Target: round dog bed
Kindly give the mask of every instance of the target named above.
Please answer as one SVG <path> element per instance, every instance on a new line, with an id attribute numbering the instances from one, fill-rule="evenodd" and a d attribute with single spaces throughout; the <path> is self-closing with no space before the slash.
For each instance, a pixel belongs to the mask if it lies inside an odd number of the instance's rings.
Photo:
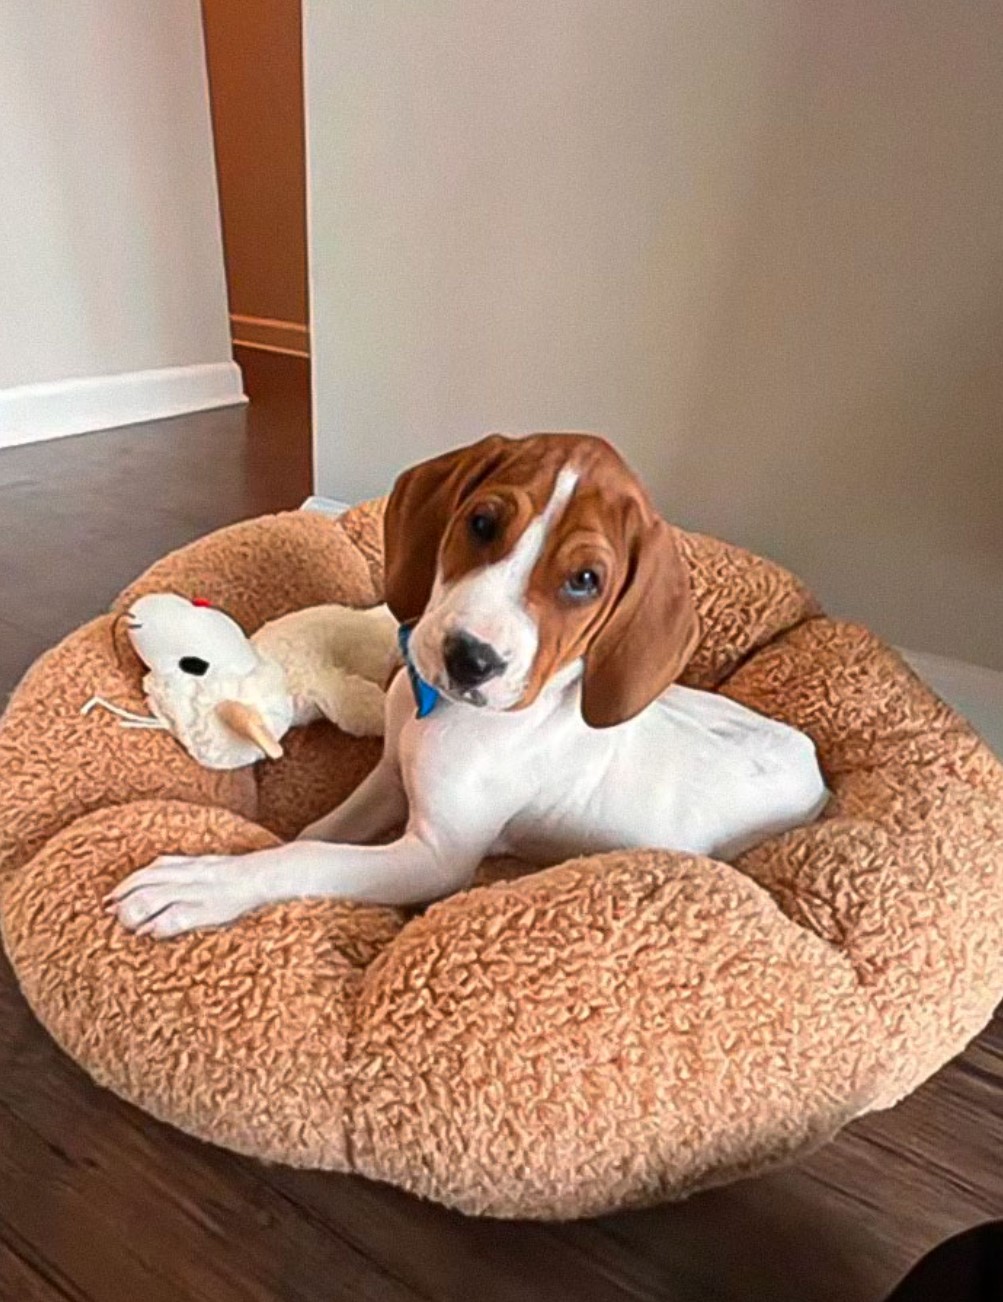
<path id="1" fill-rule="evenodd" d="M 163 852 L 243 851 L 289 835 L 341 799 L 376 760 L 378 743 L 348 739 L 324 723 L 292 736 L 283 761 L 237 772 L 204 771 L 164 734 L 123 730 L 111 716 L 79 712 L 93 693 L 139 710 L 141 670 L 108 614 L 78 631 L 41 659 L 14 694 L 0 729 L 0 899 L 5 944 L 27 1000 L 54 1037 L 96 1080 L 160 1118 L 201 1137 L 273 1161 L 364 1173 L 468 1211 L 503 1216 L 572 1217 L 673 1197 L 770 1166 L 824 1140 L 855 1115 L 892 1104 L 961 1049 L 988 1019 L 1003 989 L 1003 770 L 971 730 L 866 630 L 826 619 L 800 584 L 777 566 L 705 537 L 682 535 L 704 632 L 686 677 L 805 729 L 816 741 L 834 797 L 823 821 L 764 844 L 732 866 L 680 853 L 610 853 L 531 874 L 510 863 L 487 865 L 483 883 L 418 915 L 318 900 L 265 909 L 229 928 L 161 942 L 131 935 L 103 912 L 102 897 L 121 877 Z M 331 600 L 370 605 L 380 599 L 380 506 L 373 503 L 336 522 L 302 512 L 250 522 L 209 537 L 156 564 L 118 603 L 165 588 L 218 602 L 250 629 L 291 609 Z"/>

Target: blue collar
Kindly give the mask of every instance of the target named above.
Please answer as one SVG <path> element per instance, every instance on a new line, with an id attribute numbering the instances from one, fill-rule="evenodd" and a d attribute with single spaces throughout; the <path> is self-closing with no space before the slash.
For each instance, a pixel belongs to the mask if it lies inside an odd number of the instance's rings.
<path id="1" fill-rule="evenodd" d="M 426 717 L 434 708 L 440 698 L 439 691 L 419 676 L 409 654 L 409 643 L 412 630 L 410 626 L 402 624 L 398 630 L 398 645 L 407 670 L 416 705 L 416 717 L 420 719 Z"/>

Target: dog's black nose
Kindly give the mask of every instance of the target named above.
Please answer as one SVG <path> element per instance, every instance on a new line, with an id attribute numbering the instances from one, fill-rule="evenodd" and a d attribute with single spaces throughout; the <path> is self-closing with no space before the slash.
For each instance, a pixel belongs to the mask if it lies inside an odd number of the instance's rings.
<path id="1" fill-rule="evenodd" d="M 505 667 L 505 662 L 490 645 L 463 631 L 446 636 L 443 647 L 444 664 L 452 685 L 461 689 L 476 688 L 502 673 Z"/>

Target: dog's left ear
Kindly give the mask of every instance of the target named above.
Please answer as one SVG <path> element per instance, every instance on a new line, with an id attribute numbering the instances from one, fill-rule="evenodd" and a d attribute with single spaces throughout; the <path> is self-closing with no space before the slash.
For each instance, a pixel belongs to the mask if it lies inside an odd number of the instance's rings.
<path id="1" fill-rule="evenodd" d="M 490 435 L 474 444 L 418 464 L 402 473 L 393 486 L 384 515 L 384 563 L 386 604 L 399 623 L 410 623 L 421 616 L 429 599 L 435 579 L 440 543 L 451 518 L 463 498 L 491 473 L 499 457 L 511 441 L 500 435 Z"/>
<path id="2" fill-rule="evenodd" d="M 609 727 L 631 719 L 659 697 L 682 672 L 699 639 L 699 623 L 691 592 L 688 568 L 680 553 L 673 528 L 658 516 L 638 529 L 632 545 L 627 576 L 614 607 L 586 651 L 581 710 L 586 723 L 593 728 Z"/>

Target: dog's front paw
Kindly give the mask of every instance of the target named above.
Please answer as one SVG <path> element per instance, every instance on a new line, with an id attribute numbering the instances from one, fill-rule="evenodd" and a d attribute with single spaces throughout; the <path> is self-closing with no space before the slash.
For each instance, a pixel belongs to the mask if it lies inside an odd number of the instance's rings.
<path id="1" fill-rule="evenodd" d="M 115 887 L 105 899 L 107 909 L 130 931 L 166 939 L 199 928 L 223 926 L 266 901 L 244 856 L 206 856 L 198 857 L 162 856 L 147 867 L 133 872 Z"/>

